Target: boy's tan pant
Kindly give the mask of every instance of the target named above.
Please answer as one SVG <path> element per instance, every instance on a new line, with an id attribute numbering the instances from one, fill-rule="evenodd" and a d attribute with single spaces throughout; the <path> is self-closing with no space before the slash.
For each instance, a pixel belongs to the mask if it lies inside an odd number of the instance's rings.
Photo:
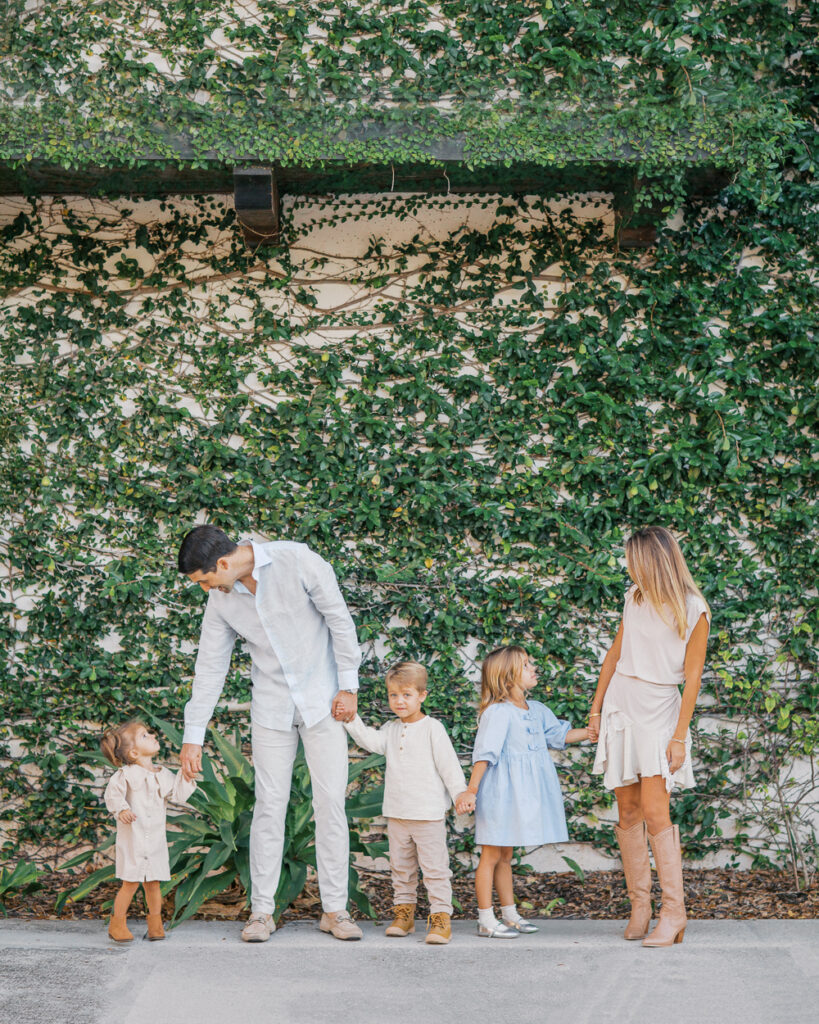
<path id="1" fill-rule="evenodd" d="M 417 900 L 418 868 L 420 867 L 427 892 L 431 913 L 442 912 L 452 915 L 452 891 L 450 882 L 451 874 L 445 820 L 421 820 L 401 819 L 389 817 L 387 821 L 391 874 L 394 893 L 394 904 L 415 904 Z"/>

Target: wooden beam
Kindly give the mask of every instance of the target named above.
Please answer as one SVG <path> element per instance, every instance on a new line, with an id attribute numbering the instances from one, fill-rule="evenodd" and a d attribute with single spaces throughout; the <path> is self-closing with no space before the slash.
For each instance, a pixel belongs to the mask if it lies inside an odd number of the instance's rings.
<path id="1" fill-rule="evenodd" d="M 246 244 L 254 251 L 260 246 L 278 244 L 280 232 L 280 200 L 275 176 L 271 168 L 259 167 L 237 168 L 233 170 L 234 199 L 237 218 L 242 228 Z"/>

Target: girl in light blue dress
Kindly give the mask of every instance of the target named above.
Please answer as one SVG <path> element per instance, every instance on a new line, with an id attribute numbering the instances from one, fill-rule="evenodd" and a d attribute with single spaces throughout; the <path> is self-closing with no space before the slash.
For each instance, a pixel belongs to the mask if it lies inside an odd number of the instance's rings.
<path id="1" fill-rule="evenodd" d="M 475 878 L 479 915 L 478 936 L 514 939 L 520 933 L 538 930 L 519 915 L 514 903 L 512 866 L 513 848 L 566 841 L 568 835 L 561 791 L 549 748 L 562 749 L 568 744 L 588 740 L 588 729 L 572 729 L 569 722 L 558 720 L 551 710 L 539 701 L 527 700 L 526 693 L 536 685 L 536 669 L 524 648 L 512 645 L 493 650 L 483 663 L 479 727 L 473 750 L 473 771 L 468 788 L 456 808 L 460 812 L 476 809 L 476 842 L 483 847 Z M 496 920 L 492 906 L 493 884 L 500 900 L 502 921 Z"/>

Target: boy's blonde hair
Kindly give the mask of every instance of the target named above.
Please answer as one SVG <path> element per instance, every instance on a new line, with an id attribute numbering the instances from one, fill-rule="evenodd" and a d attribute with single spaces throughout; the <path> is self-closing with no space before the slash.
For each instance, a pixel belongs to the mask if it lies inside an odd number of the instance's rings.
<path id="1" fill-rule="evenodd" d="M 479 718 L 489 705 L 507 700 L 512 688 L 520 682 L 525 664 L 529 653 L 519 645 L 511 645 L 497 648 L 490 652 L 482 664 L 481 673 L 481 697 L 478 713 Z"/>
<path id="2" fill-rule="evenodd" d="M 428 675 L 426 668 L 419 663 L 411 660 L 397 663 L 388 670 L 385 677 L 385 683 L 388 687 L 391 682 L 408 683 L 416 688 L 420 692 L 427 691 Z"/>
<path id="3" fill-rule="evenodd" d="M 117 727 L 107 730 L 103 736 L 100 745 L 103 755 L 116 767 L 120 767 L 131 762 L 128 755 L 133 745 L 133 738 L 138 728 L 148 728 L 143 721 L 136 719 L 132 719 Z"/>
<path id="4" fill-rule="evenodd" d="M 659 526 L 651 526 L 638 531 L 627 540 L 625 547 L 626 564 L 636 585 L 635 601 L 640 604 L 646 599 L 667 625 L 676 630 L 681 639 L 685 639 L 687 628 L 686 598 L 690 594 L 698 596 L 708 605 L 690 573 L 678 543 L 669 530 Z"/>

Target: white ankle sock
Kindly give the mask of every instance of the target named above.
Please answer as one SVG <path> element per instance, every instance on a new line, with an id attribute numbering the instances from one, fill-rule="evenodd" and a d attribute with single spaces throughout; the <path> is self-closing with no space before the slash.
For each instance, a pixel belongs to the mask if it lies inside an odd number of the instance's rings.
<path id="1" fill-rule="evenodd" d="M 480 924 L 487 928 L 491 929 L 497 926 L 498 922 L 491 907 L 487 909 L 478 909 L 478 920 Z"/>
<path id="2" fill-rule="evenodd" d="M 501 916 L 503 921 L 517 922 L 522 920 L 514 904 L 507 906 L 501 906 Z"/>

